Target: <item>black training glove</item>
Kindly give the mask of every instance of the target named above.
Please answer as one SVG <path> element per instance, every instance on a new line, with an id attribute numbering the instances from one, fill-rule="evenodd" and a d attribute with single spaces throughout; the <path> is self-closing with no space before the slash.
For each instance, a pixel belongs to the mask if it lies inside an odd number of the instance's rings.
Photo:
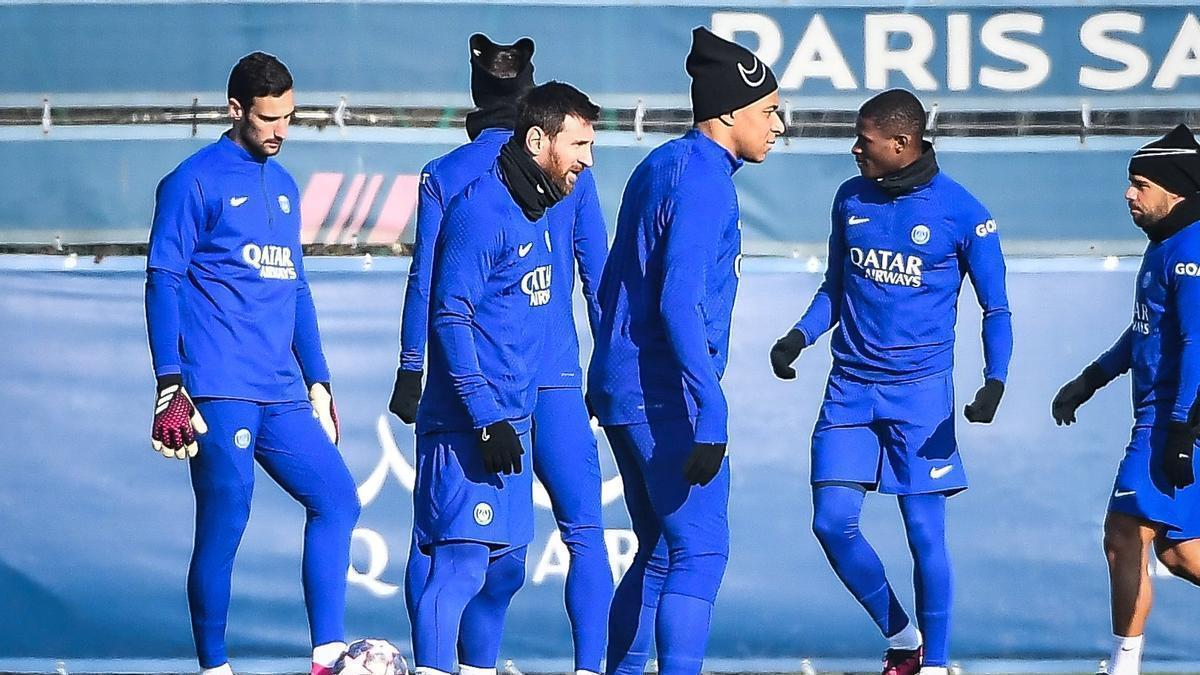
<path id="1" fill-rule="evenodd" d="M 801 352 L 807 345 L 807 341 L 803 333 L 796 329 L 792 329 L 783 337 L 776 341 L 770 351 L 770 357 L 771 365 L 775 375 L 780 379 L 789 380 L 796 379 L 796 370 L 790 366 L 798 357 Z"/>
<path id="2" fill-rule="evenodd" d="M 1102 369 L 1097 364 L 1090 364 L 1080 375 L 1063 386 L 1052 401 L 1052 416 L 1058 426 L 1069 425 L 1076 422 L 1076 412 L 1079 407 L 1088 400 L 1101 388 L 1107 384 L 1109 380 Z"/>
<path id="3" fill-rule="evenodd" d="M 1164 453 L 1165 459 L 1165 472 L 1169 481 L 1174 487 L 1182 489 L 1194 483 L 1194 455 L 1196 435 L 1189 423 L 1171 421 L 1168 425 L 1167 436 Z"/>
<path id="4" fill-rule="evenodd" d="M 964 407 L 964 415 L 969 422 L 986 424 L 992 422 L 1005 389 L 1004 383 L 994 379 L 987 379 L 984 384 L 977 392 L 973 402 Z"/>
<path id="5" fill-rule="evenodd" d="M 690 485 L 697 485 L 704 486 L 711 482 L 720 469 L 726 452 L 727 443 L 696 443 L 683 468 L 683 475 Z"/>
<path id="6" fill-rule="evenodd" d="M 482 457 L 484 466 L 488 472 L 509 474 L 520 473 L 522 469 L 521 456 L 524 452 L 518 434 L 508 421 L 500 421 L 478 430 Z"/>
<path id="7" fill-rule="evenodd" d="M 398 369 L 388 409 L 406 424 L 414 424 L 422 391 L 422 381 L 423 371 L 411 371 Z"/>

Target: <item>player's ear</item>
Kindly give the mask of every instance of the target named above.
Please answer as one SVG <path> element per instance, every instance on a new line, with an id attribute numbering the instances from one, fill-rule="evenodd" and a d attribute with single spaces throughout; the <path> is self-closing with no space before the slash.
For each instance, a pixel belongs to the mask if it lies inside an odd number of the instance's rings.
<path id="1" fill-rule="evenodd" d="M 896 154 L 901 154 L 912 144 L 912 138 L 906 134 L 900 134 L 893 137 L 893 140 Z"/>
<path id="2" fill-rule="evenodd" d="M 236 99 L 230 97 L 228 100 L 228 112 L 229 116 L 232 121 L 241 121 L 245 114 L 240 102 Z"/>
<path id="3" fill-rule="evenodd" d="M 543 129 L 537 126 L 532 126 L 526 134 L 525 141 L 526 150 L 534 157 L 538 156 L 545 150 L 549 140 Z"/>
<path id="4" fill-rule="evenodd" d="M 731 128 L 734 126 L 735 121 L 734 117 L 736 111 L 731 111 L 731 112 L 720 115 L 717 119 L 724 125 Z"/>

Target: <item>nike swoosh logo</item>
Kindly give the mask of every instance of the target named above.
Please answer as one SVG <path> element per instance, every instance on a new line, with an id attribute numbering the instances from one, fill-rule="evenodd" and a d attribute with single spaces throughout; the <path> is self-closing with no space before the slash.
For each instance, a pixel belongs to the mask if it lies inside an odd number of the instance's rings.
<path id="1" fill-rule="evenodd" d="M 765 66 L 754 56 L 754 64 L 750 69 L 746 69 L 740 62 L 736 64 L 740 75 L 746 85 L 753 88 L 759 86 L 764 82 L 767 72 Z M 756 80 L 751 77 L 756 73 L 761 72 Z"/>
<path id="2" fill-rule="evenodd" d="M 1114 498 L 1118 498 L 1133 495 L 1136 493 L 1132 490 L 1126 490 L 1124 491 L 1120 490 L 1116 490 L 1113 495 Z"/>
<path id="3" fill-rule="evenodd" d="M 866 217 L 862 217 L 850 216 L 847 221 L 848 225 L 855 225 L 862 224 L 870 221 L 870 219 Z"/>
<path id="4" fill-rule="evenodd" d="M 932 468 L 929 473 L 930 477 L 934 479 L 939 479 L 949 473 L 953 469 L 953 465 L 947 465 L 947 466 Z"/>
<path id="5" fill-rule="evenodd" d="M 481 433 L 481 441 L 486 442 L 490 440 L 490 435 L 485 427 Z"/>
<path id="6" fill-rule="evenodd" d="M 533 246 L 532 242 L 527 244 L 519 245 L 518 250 L 518 256 L 524 258 L 529 254 Z"/>
<path id="7" fill-rule="evenodd" d="M 248 200 L 248 196 L 242 196 L 240 197 L 234 197 L 230 198 L 229 202 L 231 207 L 238 207 L 244 204 Z"/>

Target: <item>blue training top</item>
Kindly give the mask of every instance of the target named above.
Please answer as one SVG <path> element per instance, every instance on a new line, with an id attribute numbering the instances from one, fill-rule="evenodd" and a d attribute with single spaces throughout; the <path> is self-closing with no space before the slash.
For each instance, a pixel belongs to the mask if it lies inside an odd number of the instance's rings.
<path id="1" fill-rule="evenodd" d="M 1111 379 L 1132 370 L 1132 395 L 1136 426 L 1165 426 L 1168 421 L 1186 422 L 1200 387 L 1200 220 L 1160 242 L 1151 242 L 1146 249 L 1138 275 L 1132 323 L 1113 346 L 1096 361 Z"/>
<path id="2" fill-rule="evenodd" d="M 579 342 L 574 320 L 572 301 L 577 263 L 591 327 L 597 326 L 598 311 L 595 294 L 607 250 L 607 235 L 593 175 L 589 169 L 579 175 L 574 191 L 547 211 L 554 248 L 554 291 L 547 319 L 547 338 L 537 383 L 543 387 L 582 387 L 582 375 L 579 362 Z M 424 370 L 429 313 L 429 301 L 434 250 L 447 204 L 469 184 L 492 168 L 502 146 L 512 135 L 512 130 L 489 127 L 473 140 L 428 163 L 422 171 L 419 193 L 416 236 L 402 314 L 400 368 L 410 371 Z"/>
<path id="3" fill-rule="evenodd" d="M 624 190 L 613 247 L 602 276 L 599 297 L 601 319 L 589 373 L 589 397 L 602 424 L 609 425 L 628 424 L 695 415 L 695 442 L 727 443 L 727 403 L 720 385 L 728 357 L 731 316 L 738 283 L 741 238 L 738 201 L 732 177 L 742 162 L 695 128 L 655 149 L 637 166 Z"/>
<path id="4" fill-rule="evenodd" d="M 966 189 L 940 171 L 929 182 L 892 199 L 871 180 L 858 176 L 843 183 L 834 198 L 827 270 L 822 284 L 796 327 L 811 346 L 824 332 L 835 328 L 831 348 L 834 359 L 833 374 L 873 382 L 903 383 L 952 371 L 958 298 L 964 275 L 970 277 L 983 313 L 984 378 L 1005 382 L 1014 341 L 1005 285 L 1005 265 L 996 224 L 988 212 Z"/>
<path id="5" fill-rule="evenodd" d="M 253 156 L 225 135 L 179 164 L 158 186 L 147 261 L 146 316 L 155 375 L 179 374 L 193 397 L 233 398 L 261 402 L 307 401 L 307 385 L 331 379 L 320 344 L 314 303 L 304 272 L 300 239 L 300 197 L 295 181 L 276 160 Z"/>
<path id="6" fill-rule="evenodd" d="M 525 431 L 536 400 L 536 380 L 546 320 L 553 297 L 551 255 L 552 244 L 545 216 L 533 223 L 527 219 L 501 180 L 497 166 L 472 183 L 448 204 L 435 250 L 429 310 L 430 318 L 429 363 L 427 385 L 419 403 L 416 433 L 457 432 L 479 429 L 502 420 L 513 422 L 518 431 Z"/>

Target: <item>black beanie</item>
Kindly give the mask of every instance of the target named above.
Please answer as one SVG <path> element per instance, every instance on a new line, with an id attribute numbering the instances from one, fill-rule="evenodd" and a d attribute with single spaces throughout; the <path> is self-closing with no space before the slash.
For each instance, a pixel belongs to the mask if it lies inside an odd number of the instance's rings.
<path id="1" fill-rule="evenodd" d="M 1134 154 L 1129 163 L 1129 173 L 1147 178 L 1168 191 L 1177 195 L 1187 197 L 1193 196 L 1200 191 L 1200 147 L 1188 126 L 1180 124 L 1165 136 L 1142 147 Z"/>
<path id="2" fill-rule="evenodd" d="M 498 127 L 511 129 L 515 125 L 517 99 L 526 91 L 534 86 L 532 57 L 534 52 L 534 41 L 529 38 L 523 38 L 510 45 L 497 44 L 481 33 L 476 33 L 469 38 L 471 77 L 471 93 L 476 109 L 468 114 L 466 123 L 468 134 L 473 140 L 484 128 Z M 508 77 L 501 77 L 497 74 L 514 74 Z"/>
<path id="3" fill-rule="evenodd" d="M 694 122 L 698 122 L 717 117 L 744 107 L 766 96 L 778 88 L 775 76 L 771 70 L 746 48 L 717 36 L 704 27 L 696 27 L 692 33 L 692 47 L 686 61 L 686 70 L 692 79 L 691 96 Z"/>

